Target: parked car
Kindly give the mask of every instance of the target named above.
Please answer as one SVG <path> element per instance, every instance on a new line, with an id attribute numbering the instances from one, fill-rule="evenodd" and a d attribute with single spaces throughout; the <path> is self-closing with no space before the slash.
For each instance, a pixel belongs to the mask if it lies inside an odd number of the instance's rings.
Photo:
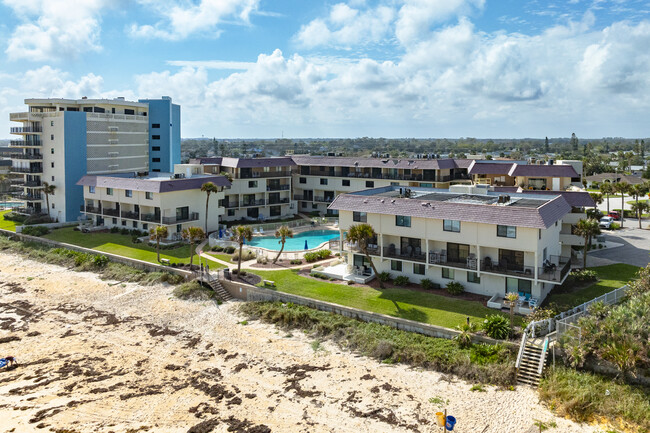
<path id="1" fill-rule="evenodd" d="M 610 229 L 611 225 L 614 221 L 614 218 L 610 216 L 605 216 L 600 219 L 599 226 L 600 228 L 609 229 Z"/>
<path id="2" fill-rule="evenodd" d="M 610 211 L 608 215 L 608 216 L 613 218 L 615 221 L 619 221 L 620 219 L 620 213 L 617 211 Z"/>

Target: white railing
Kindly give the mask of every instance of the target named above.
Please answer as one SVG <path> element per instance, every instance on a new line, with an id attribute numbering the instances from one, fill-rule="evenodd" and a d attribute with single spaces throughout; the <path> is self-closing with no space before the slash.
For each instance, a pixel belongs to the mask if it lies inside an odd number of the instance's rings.
<path id="1" fill-rule="evenodd" d="M 520 344 L 519 351 L 517 357 L 516 364 L 515 366 L 518 370 L 521 364 L 521 360 L 528 337 L 526 333 L 524 333 Z"/>
<path id="2" fill-rule="evenodd" d="M 549 344 L 549 337 L 547 336 L 544 341 L 542 352 L 540 356 L 540 358 L 538 368 L 538 374 L 540 375 L 542 374 L 545 362 Z"/>

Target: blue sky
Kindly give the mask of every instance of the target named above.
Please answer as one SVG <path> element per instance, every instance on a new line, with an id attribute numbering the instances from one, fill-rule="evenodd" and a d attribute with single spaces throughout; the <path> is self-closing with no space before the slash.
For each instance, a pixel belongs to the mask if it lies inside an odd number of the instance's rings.
<path id="1" fill-rule="evenodd" d="M 29 0 L 0 2 L 0 137 L 9 137 L 9 112 L 24 110 L 23 99 L 33 97 L 126 97 L 130 99 L 168 95 L 182 106 L 182 136 L 187 137 L 363 137 L 558 137 L 575 133 L 580 137 L 650 137 L 650 0 L 582 0 L 554 1 L 531 0 L 354 0 L 329 2 L 246 0 Z"/>

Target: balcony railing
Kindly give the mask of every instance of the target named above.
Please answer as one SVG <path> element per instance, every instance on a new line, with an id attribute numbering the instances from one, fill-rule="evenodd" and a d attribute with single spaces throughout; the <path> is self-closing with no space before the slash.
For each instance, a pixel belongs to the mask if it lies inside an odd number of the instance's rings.
<path id="1" fill-rule="evenodd" d="M 422 253 L 419 248 L 415 248 L 413 247 L 405 249 L 401 249 L 392 247 L 384 247 L 383 254 L 384 252 L 384 257 L 401 259 L 402 260 L 406 260 L 422 262 L 426 262 L 426 254 Z"/>
<path id="2" fill-rule="evenodd" d="M 176 224 L 191 221 L 195 221 L 199 219 L 199 213 L 197 212 L 190 212 L 187 216 L 183 217 L 176 216 L 174 217 L 163 217 L 162 220 L 162 224 L 168 225 L 171 224 Z"/>
<path id="3" fill-rule="evenodd" d="M 43 214 L 43 212 L 37 210 L 32 207 L 17 207 L 19 208 L 14 208 L 13 211 L 20 214 L 33 215 L 38 215 Z"/>
<path id="4" fill-rule="evenodd" d="M 42 183 L 39 181 L 25 181 L 24 184 L 24 186 L 32 188 L 35 188 L 42 187 Z"/>
<path id="5" fill-rule="evenodd" d="M 308 198 L 309 197 L 305 195 L 295 194 L 294 194 L 293 198 L 294 200 L 303 201 L 312 201 L 312 199 Z"/>
<path id="6" fill-rule="evenodd" d="M 43 171 L 42 167 L 33 167 L 29 168 L 17 167 L 12 167 L 10 171 L 16 173 L 37 174 L 41 174 Z"/>
<path id="7" fill-rule="evenodd" d="M 32 126 L 28 127 L 11 127 L 10 129 L 10 133 L 15 134 L 39 133 L 42 132 L 42 126 Z"/>
<path id="8" fill-rule="evenodd" d="M 228 209 L 231 208 L 235 208 L 239 207 L 239 203 L 237 202 L 224 202 L 223 205 L 223 207 Z"/>
<path id="9" fill-rule="evenodd" d="M 289 198 L 283 198 L 279 199 L 269 199 L 268 203 L 269 205 L 280 204 L 285 204 L 290 202 Z"/>
<path id="10" fill-rule="evenodd" d="M 514 264 L 504 260 L 499 261 L 488 259 L 481 260 L 481 271 L 489 272 L 507 275 L 518 276 L 523 276 L 529 278 L 534 278 L 534 274 L 535 266 L 527 266 Z"/>
<path id="11" fill-rule="evenodd" d="M 103 211 L 103 215 L 111 216 L 114 217 L 118 217 L 120 216 L 120 212 L 119 209 L 110 209 L 104 208 Z"/>
<path id="12" fill-rule="evenodd" d="M 140 216 L 140 220 L 148 222 L 153 222 L 160 223 L 161 219 L 160 215 L 154 214 L 141 214 Z"/>
<path id="13" fill-rule="evenodd" d="M 465 259 L 456 259 L 448 260 L 446 254 L 442 254 L 438 252 L 430 251 L 429 256 L 429 264 L 438 264 L 450 267 L 472 270 L 477 270 L 478 266 L 478 260 L 474 257 L 471 256 Z"/>
<path id="14" fill-rule="evenodd" d="M 12 193 L 12 196 L 19 199 L 29 201 L 39 201 L 43 200 L 43 196 L 40 194 L 29 194 L 17 192 L 16 193 Z"/>
<path id="15" fill-rule="evenodd" d="M 42 160 L 44 155 L 40 154 L 32 154 L 26 153 L 28 154 L 22 153 L 14 153 L 10 155 L 12 159 L 33 160 Z"/>
<path id="16" fill-rule="evenodd" d="M 279 191 L 288 190 L 290 189 L 290 185 L 286 184 L 288 185 L 273 185 L 267 186 L 267 191 Z"/>
<path id="17" fill-rule="evenodd" d="M 42 146 L 42 142 L 39 140 L 11 140 L 10 143 L 10 147 L 27 147 L 31 146 L 33 147 L 38 146 Z"/>
<path id="18" fill-rule="evenodd" d="M 139 219 L 139 214 L 138 212 L 130 211 L 121 211 L 121 217 L 123 218 L 137 220 Z"/>
<path id="19" fill-rule="evenodd" d="M 569 272 L 571 268 L 570 258 L 558 256 L 551 256 L 542 266 L 538 268 L 538 278 L 550 281 L 562 281 Z"/>
<path id="20" fill-rule="evenodd" d="M 99 207 L 91 206 L 88 205 L 84 207 L 82 204 L 80 207 L 80 211 L 82 212 L 98 214 L 101 214 L 101 210 Z"/>
<path id="21" fill-rule="evenodd" d="M 234 178 L 245 179 L 263 178 L 280 177 L 291 177 L 291 171 L 282 171 L 280 172 L 253 172 L 249 174 L 242 175 Z"/>
<path id="22" fill-rule="evenodd" d="M 242 201 L 240 207 L 248 207 L 265 205 L 265 199 L 260 199 L 256 200 Z"/>
<path id="23" fill-rule="evenodd" d="M 313 201 L 318 202 L 327 203 L 331 203 L 334 199 L 334 197 L 329 197 L 315 196 L 313 200 Z"/>

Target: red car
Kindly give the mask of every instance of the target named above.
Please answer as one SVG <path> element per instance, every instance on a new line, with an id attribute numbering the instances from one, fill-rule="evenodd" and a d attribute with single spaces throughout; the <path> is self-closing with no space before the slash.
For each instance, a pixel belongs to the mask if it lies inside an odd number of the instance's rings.
<path id="1" fill-rule="evenodd" d="M 609 216 L 613 218 L 614 220 L 619 221 L 620 219 L 620 213 L 617 211 L 610 211 L 608 215 Z"/>

